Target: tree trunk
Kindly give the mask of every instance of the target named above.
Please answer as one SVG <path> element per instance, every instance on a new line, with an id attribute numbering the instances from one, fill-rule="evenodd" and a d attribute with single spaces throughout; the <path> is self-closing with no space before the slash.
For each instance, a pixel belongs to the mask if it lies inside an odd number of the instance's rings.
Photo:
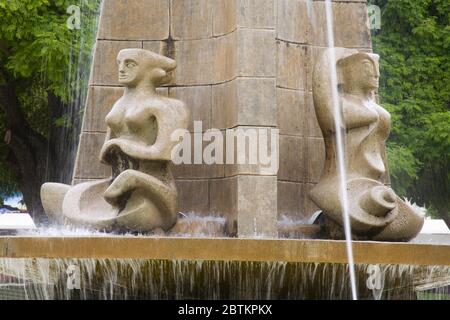
<path id="1" fill-rule="evenodd" d="M 44 222 L 46 218 L 40 199 L 40 188 L 45 179 L 47 170 L 48 158 L 47 150 L 48 146 L 48 140 L 44 137 L 32 129 L 25 119 L 21 112 L 21 108 L 19 100 L 15 92 L 12 82 L 8 82 L 4 85 L 0 86 L 0 106 L 5 110 L 7 131 L 5 137 L 5 142 L 9 147 L 10 152 L 8 160 L 12 168 L 16 173 L 19 179 L 19 185 L 25 201 L 28 211 L 32 216 L 36 222 Z"/>
<path id="2" fill-rule="evenodd" d="M 46 221 L 46 216 L 44 212 L 40 198 L 40 188 L 45 179 L 45 168 L 34 159 L 42 159 L 45 152 L 45 144 L 42 151 L 37 151 L 37 155 L 31 148 L 24 147 L 20 147 L 21 142 L 14 138 L 10 144 L 10 154 L 8 158 L 10 164 L 14 168 L 19 179 L 19 186 L 22 193 L 27 210 L 36 222 L 41 223 Z"/>

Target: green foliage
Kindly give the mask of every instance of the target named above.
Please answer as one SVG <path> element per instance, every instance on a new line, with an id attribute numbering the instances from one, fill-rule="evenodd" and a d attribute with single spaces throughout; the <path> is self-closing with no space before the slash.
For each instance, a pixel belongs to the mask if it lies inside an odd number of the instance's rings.
<path id="1" fill-rule="evenodd" d="M 393 186 L 397 193 L 402 196 L 407 196 L 408 187 L 409 188 L 413 185 L 414 181 L 418 179 L 418 172 L 422 164 L 416 158 L 413 154 L 411 150 L 406 147 L 400 146 L 392 142 L 387 149 L 389 161 L 390 171 Z"/>
<path id="2" fill-rule="evenodd" d="M 388 148 L 393 184 L 400 193 L 414 198 L 417 202 L 433 208 L 443 217 L 449 216 L 450 198 L 450 174 L 449 170 L 450 148 L 450 2 L 446 0 L 374 0 L 370 3 L 380 6 L 382 13 L 382 22 L 381 31 L 373 37 L 374 51 L 381 55 L 381 72 L 380 95 L 382 104 L 390 111 L 393 117 L 393 128 Z"/>
<path id="3" fill-rule="evenodd" d="M 49 91 L 59 98 L 69 107 L 77 91 L 84 90 L 90 68 L 89 64 L 92 46 L 95 37 L 96 19 L 98 15 L 100 0 L 0 0 L 0 85 L 6 81 L 13 84 L 21 105 L 23 115 L 32 129 L 44 136 L 48 136 L 52 126 L 71 124 L 65 113 L 71 113 L 71 110 L 62 110 L 63 117 L 51 123 L 47 98 Z M 0 110 L 0 197 L 10 195 L 18 190 L 17 179 L 6 161 L 8 147 L 2 142 L 6 131 L 5 122 L 5 116 Z M 81 30 L 72 30 L 68 28 L 67 21 L 70 16 L 67 10 L 70 5 L 78 5 L 81 9 Z M 81 105 L 84 101 L 78 101 Z"/>
<path id="4" fill-rule="evenodd" d="M 0 25 L 0 42 L 5 49 L 0 56 L 3 67 L 17 79 L 25 79 L 35 82 L 41 82 L 45 89 L 50 90 L 58 96 L 67 100 L 70 93 L 67 81 L 67 70 L 70 70 L 71 62 L 75 62 L 90 53 L 93 35 L 91 31 L 99 4 L 99 1 L 89 0 L 78 0 L 81 10 L 82 30 L 70 30 L 67 26 L 68 13 L 66 8 L 78 2 L 71 0 L 0 0 L 0 15 L 2 19 Z M 71 61 L 71 57 L 76 58 Z"/>

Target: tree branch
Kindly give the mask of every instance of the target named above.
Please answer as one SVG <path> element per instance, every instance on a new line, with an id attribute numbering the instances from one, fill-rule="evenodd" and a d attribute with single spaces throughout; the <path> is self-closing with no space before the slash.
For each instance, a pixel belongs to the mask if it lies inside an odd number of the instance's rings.
<path id="1" fill-rule="evenodd" d="M 5 110 L 6 118 L 6 128 L 10 134 L 9 139 L 14 135 L 21 137 L 24 140 L 28 140 L 32 148 L 42 148 L 42 146 L 46 144 L 47 139 L 43 136 L 31 128 L 28 122 L 25 118 L 21 110 L 21 105 L 15 89 L 17 82 L 12 79 L 5 71 L 0 69 L 0 72 L 6 81 L 6 83 L 0 86 L 0 106 Z"/>

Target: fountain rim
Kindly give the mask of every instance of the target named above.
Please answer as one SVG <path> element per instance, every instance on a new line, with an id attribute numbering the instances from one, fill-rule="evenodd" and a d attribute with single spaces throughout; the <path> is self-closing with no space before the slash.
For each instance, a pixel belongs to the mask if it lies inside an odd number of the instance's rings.
<path id="1" fill-rule="evenodd" d="M 168 260 L 211 261 L 285 262 L 300 263 L 328 263 L 347 264 L 347 259 L 345 241 L 323 240 L 258 239 L 228 238 L 133 237 L 129 236 L 99 237 L 70 237 L 2 236 L 0 240 L 0 258 L 86 259 L 90 258 L 99 259 L 135 259 Z M 362 241 L 354 241 L 355 264 L 390 264 L 440 266 L 450 266 L 450 245 L 443 245 Z"/>

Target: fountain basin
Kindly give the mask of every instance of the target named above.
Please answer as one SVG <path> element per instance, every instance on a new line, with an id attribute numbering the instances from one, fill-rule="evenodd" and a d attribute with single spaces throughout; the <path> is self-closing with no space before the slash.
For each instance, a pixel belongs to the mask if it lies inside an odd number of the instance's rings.
<path id="1" fill-rule="evenodd" d="M 331 263 L 347 263 L 345 241 L 313 240 L 246 239 L 214 238 L 170 238 L 113 236 L 108 237 L 17 237 L 0 237 L 0 258 L 98 258 L 121 259 L 184 260 L 233 261 L 272 261 L 295 262 Z M 368 264 L 444 265 L 450 267 L 450 245 L 440 245 L 413 243 L 360 242 L 354 241 L 355 263 Z"/>
<path id="2" fill-rule="evenodd" d="M 33 299 L 350 299 L 350 292 L 345 241 L 313 240 L 173 238 L 110 236 L 91 236 L 87 237 L 0 237 L 0 278 L 15 278 L 13 289 L 25 291 L 24 298 Z M 417 299 L 422 291 L 441 290 L 444 297 L 449 297 L 447 290 L 450 284 L 450 245 L 365 242 L 354 242 L 354 251 L 360 299 Z M 68 287 L 68 270 L 76 265 L 80 273 L 80 290 L 73 290 Z M 373 288 L 367 285 L 375 266 L 383 274 L 381 282 Z M 0 300 L 9 296 L 0 285 Z"/>

